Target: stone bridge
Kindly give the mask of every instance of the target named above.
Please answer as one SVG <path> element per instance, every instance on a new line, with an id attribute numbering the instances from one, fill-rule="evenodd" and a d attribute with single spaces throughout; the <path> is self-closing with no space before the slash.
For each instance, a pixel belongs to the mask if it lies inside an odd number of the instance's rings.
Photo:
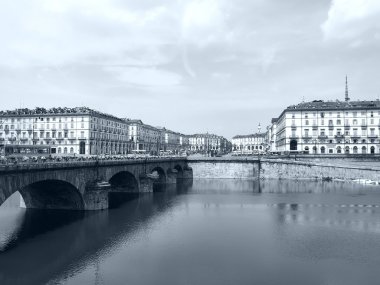
<path id="1" fill-rule="evenodd" d="M 4 166 L 0 167 L 0 205 L 10 196 L 18 190 L 22 196 L 27 208 L 63 209 L 80 210 L 97 210 L 109 208 L 109 194 L 116 193 L 132 193 L 153 192 L 156 185 L 167 183 L 176 183 L 182 179 L 192 179 L 192 169 L 188 167 L 186 158 L 171 158 L 169 159 L 162 159 L 115 161 L 86 161 L 62 163 L 47 163 Z"/>

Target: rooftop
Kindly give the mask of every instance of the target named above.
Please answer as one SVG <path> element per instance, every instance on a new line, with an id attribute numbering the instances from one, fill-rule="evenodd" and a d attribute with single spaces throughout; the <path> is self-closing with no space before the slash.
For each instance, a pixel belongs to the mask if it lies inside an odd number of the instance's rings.
<path id="1" fill-rule="evenodd" d="M 233 137 L 233 139 L 246 138 L 262 137 L 265 137 L 266 135 L 266 133 L 253 133 L 255 134 L 241 135 L 237 135 Z"/>
<path id="2" fill-rule="evenodd" d="M 47 108 L 37 107 L 33 109 L 25 108 L 21 108 L 13 110 L 6 110 L 0 111 L 0 116 L 20 116 L 33 115 L 37 116 L 44 115 L 55 115 L 86 114 L 95 114 L 114 119 L 121 121 L 121 119 L 115 116 L 88 108 L 89 107 L 75 107 L 71 108 L 67 107 L 59 107 Z"/>
<path id="3" fill-rule="evenodd" d="M 376 109 L 380 108 L 380 100 L 370 101 L 338 101 L 340 100 L 332 101 L 315 100 L 310 102 L 303 102 L 296 105 L 291 105 L 286 108 L 287 111 L 294 110 L 336 110 L 345 109 L 343 110 L 350 109 Z"/>

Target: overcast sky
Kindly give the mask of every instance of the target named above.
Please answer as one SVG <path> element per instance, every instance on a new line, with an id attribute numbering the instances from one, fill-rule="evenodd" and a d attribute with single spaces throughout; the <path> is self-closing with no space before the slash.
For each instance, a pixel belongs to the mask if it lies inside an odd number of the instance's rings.
<path id="1" fill-rule="evenodd" d="M 287 106 L 314 99 L 332 100 L 344 98 L 344 81 L 347 73 L 351 99 L 379 99 L 380 92 L 380 1 L 374 0 L 140 0 L 0 0 L 0 96 L 2 109 L 12 109 L 20 107 L 86 106 L 122 117 L 139 118 L 146 123 L 186 133 L 213 132 L 230 138 L 234 135 L 256 132 L 258 124 L 265 126 Z"/>

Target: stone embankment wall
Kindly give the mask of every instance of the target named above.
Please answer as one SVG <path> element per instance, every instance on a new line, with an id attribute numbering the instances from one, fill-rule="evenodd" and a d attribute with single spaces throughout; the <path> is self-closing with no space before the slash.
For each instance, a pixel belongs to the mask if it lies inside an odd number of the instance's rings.
<path id="1" fill-rule="evenodd" d="M 222 160 L 194 160 L 188 161 L 188 166 L 192 168 L 193 172 L 193 178 L 224 178 L 247 179 L 254 179 L 258 177 L 259 169 L 259 165 L 258 161 L 252 161 L 237 160 L 233 161 L 227 160 Z"/>
<path id="2" fill-rule="evenodd" d="M 311 163 L 312 162 L 283 161 L 266 161 L 262 160 L 261 165 L 260 178 L 267 179 L 340 179 L 345 180 L 364 179 L 368 179 L 376 181 L 380 181 L 380 171 L 375 169 L 360 167 L 347 167 L 343 164 L 340 166 L 335 166 Z"/>
<path id="3" fill-rule="evenodd" d="M 376 181 L 380 181 L 380 170 L 363 167 L 344 166 L 343 164 L 339 166 L 326 165 L 309 162 L 273 160 L 234 160 L 192 160 L 187 163 L 193 170 L 193 178 L 224 178 L 247 179 L 336 179 L 348 180 L 361 179 L 367 179 Z"/>

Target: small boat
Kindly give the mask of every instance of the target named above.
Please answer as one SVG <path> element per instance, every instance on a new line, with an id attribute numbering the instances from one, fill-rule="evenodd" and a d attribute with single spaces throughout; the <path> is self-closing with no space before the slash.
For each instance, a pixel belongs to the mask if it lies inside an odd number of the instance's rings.
<path id="1" fill-rule="evenodd" d="M 103 190 L 107 190 L 111 188 L 111 184 L 105 181 L 98 181 L 96 182 L 95 182 L 91 185 L 88 186 L 87 189 L 93 191 Z"/>
<path id="2" fill-rule="evenodd" d="M 377 185 L 380 183 L 377 181 L 372 180 L 368 179 L 356 179 L 354 180 L 353 181 L 353 182 L 361 184 Z"/>

